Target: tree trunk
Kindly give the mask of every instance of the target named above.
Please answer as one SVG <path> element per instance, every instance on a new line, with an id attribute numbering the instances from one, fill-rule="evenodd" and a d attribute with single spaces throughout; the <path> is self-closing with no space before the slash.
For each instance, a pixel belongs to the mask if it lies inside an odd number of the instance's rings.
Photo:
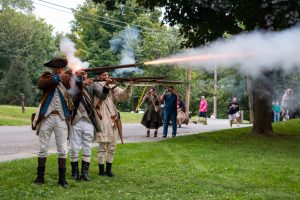
<path id="1" fill-rule="evenodd" d="M 253 134 L 263 135 L 268 136 L 268 135 L 272 135 L 273 131 L 272 126 L 272 100 L 274 91 L 273 90 L 273 80 L 274 82 L 273 72 L 269 71 L 265 72 L 264 72 L 258 77 L 256 79 L 253 86 L 254 102 L 254 121 L 252 131 Z"/>
<path id="2" fill-rule="evenodd" d="M 189 116 L 190 106 L 190 89 L 191 79 L 192 69 L 193 68 L 189 67 L 186 72 L 187 72 L 186 76 L 187 75 L 186 92 L 186 97 L 185 102 L 186 112 Z"/>
<path id="3" fill-rule="evenodd" d="M 215 116 L 216 119 L 217 117 L 217 95 L 216 97 L 217 93 L 217 67 L 215 64 L 214 75 L 214 89 L 213 104 L 213 112 Z"/>
<path id="4" fill-rule="evenodd" d="M 248 96 L 249 108 L 250 119 L 250 123 L 253 123 L 254 122 L 254 118 L 253 103 L 253 93 L 252 80 L 249 76 L 248 74 L 247 76 L 247 92 Z"/>

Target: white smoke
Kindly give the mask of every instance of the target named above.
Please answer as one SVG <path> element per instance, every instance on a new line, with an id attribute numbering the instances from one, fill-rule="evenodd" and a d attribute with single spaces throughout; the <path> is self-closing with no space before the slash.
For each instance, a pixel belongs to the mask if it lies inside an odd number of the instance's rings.
<path id="1" fill-rule="evenodd" d="M 140 38 L 140 33 L 138 29 L 132 27 L 128 27 L 119 33 L 117 36 L 110 40 L 110 47 L 112 51 L 121 53 L 121 59 L 120 63 L 121 65 L 126 64 L 132 64 L 136 62 L 135 60 L 135 56 L 134 47 L 139 44 Z M 134 73 L 139 73 L 142 71 L 138 68 L 136 67 L 134 68 L 126 68 L 118 69 L 114 72 L 117 74 L 131 73 L 136 72 Z"/>
<path id="2" fill-rule="evenodd" d="M 70 39 L 66 37 L 62 37 L 60 43 L 60 51 L 66 56 L 68 63 L 68 68 L 71 69 L 73 74 L 78 70 L 88 68 L 89 64 L 88 62 L 82 62 L 79 58 L 75 56 L 76 52 L 75 43 L 70 40 Z"/>
<path id="3" fill-rule="evenodd" d="M 76 85 L 75 77 L 75 72 L 81 69 L 83 69 L 88 68 L 89 64 L 88 62 L 82 62 L 79 58 L 75 56 L 76 51 L 77 51 L 75 47 L 75 43 L 70 40 L 70 39 L 66 37 L 62 37 L 60 43 L 60 51 L 66 56 L 68 63 L 68 68 L 72 71 L 73 77 L 70 82 L 70 88 L 68 91 L 69 94 L 73 96 L 75 96 L 79 91 L 78 87 Z"/>
<path id="4" fill-rule="evenodd" d="M 259 75 L 262 71 L 281 68 L 289 72 L 295 68 L 295 67 L 300 68 L 300 58 L 299 54 L 300 50 L 300 25 L 295 26 L 295 27 L 278 32 L 274 32 L 254 31 L 255 32 L 241 34 L 225 40 L 221 39 L 211 43 L 205 47 L 200 47 L 186 51 L 182 53 L 158 60 L 161 61 L 168 59 L 183 58 L 210 55 L 220 55 L 211 59 L 204 60 L 196 59 L 186 60 L 178 62 L 172 62 L 169 64 L 177 64 L 199 68 L 203 68 L 209 70 L 213 70 L 216 65 L 219 67 L 231 67 L 236 66 L 240 67 L 240 71 L 243 73 L 248 73 L 254 76 Z"/>

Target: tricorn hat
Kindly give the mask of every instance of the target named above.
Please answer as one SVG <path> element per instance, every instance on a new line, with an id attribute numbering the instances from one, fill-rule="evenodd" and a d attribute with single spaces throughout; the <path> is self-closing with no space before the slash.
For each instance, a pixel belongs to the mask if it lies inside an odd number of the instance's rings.
<path id="1" fill-rule="evenodd" d="M 68 63 L 66 59 L 60 58 L 53 58 L 52 60 L 47 63 L 44 64 L 44 66 L 52 68 L 62 68 L 66 67 Z"/>

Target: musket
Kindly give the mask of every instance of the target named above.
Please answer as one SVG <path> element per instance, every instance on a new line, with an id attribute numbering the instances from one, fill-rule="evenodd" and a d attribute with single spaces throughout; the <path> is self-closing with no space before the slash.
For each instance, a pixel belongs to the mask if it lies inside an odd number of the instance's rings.
<path id="1" fill-rule="evenodd" d="M 135 64 L 128 64 L 122 65 L 110 66 L 106 66 L 91 68 L 82 69 L 83 71 L 88 72 L 97 72 L 106 71 L 113 70 L 117 69 L 126 68 L 134 67 L 144 65 L 143 63 L 137 63 Z"/>
<path id="2" fill-rule="evenodd" d="M 136 86 L 150 86 L 161 85 L 165 85 L 180 84 L 185 83 L 184 81 L 180 81 L 166 80 L 140 80 L 142 81 L 137 81 L 133 84 Z"/>
<path id="3" fill-rule="evenodd" d="M 134 82 L 141 83 L 151 83 L 159 85 L 160 84 L 181 84 L 186 82 L 182 81 L 172 80 L 167 80 L 161 79 L 163 80 L 151 79 L 147 79 L 143 80 L 138 80 Z"/>
<path id="4" fill-rule="evenodd" d="M 111 77 L 111 79 L 117 82 L 128 82 L 132 81 L 136 82 L 151 81 L 159 80 L 167 78 L 166 76 L 161 76 L 157 77 L 151 76 L 146 76 L 142 77 Z M 105 81 L 98 78 L 91 78 L 89 79 L 96 82 L 97 81 Z"/>
<path id="5" fill-rule="evenodd" d="M 159 83 L 174 84 L 179 84 L 186 83 L 184 81 L 170 80 L 157 80 L 154 82 Z"/>

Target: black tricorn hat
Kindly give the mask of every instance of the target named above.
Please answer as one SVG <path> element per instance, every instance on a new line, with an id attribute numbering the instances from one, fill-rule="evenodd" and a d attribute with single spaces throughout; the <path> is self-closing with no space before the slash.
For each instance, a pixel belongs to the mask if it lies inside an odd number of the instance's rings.
<path id="1" fill-rule="evenodd" d="M 44 64 L 44 66 L 52 68 L 62 68 L 66 67 L 68 63 L 66 59 L 60 58 L 53 58 L 52 60 L 47 63 Z"/>

